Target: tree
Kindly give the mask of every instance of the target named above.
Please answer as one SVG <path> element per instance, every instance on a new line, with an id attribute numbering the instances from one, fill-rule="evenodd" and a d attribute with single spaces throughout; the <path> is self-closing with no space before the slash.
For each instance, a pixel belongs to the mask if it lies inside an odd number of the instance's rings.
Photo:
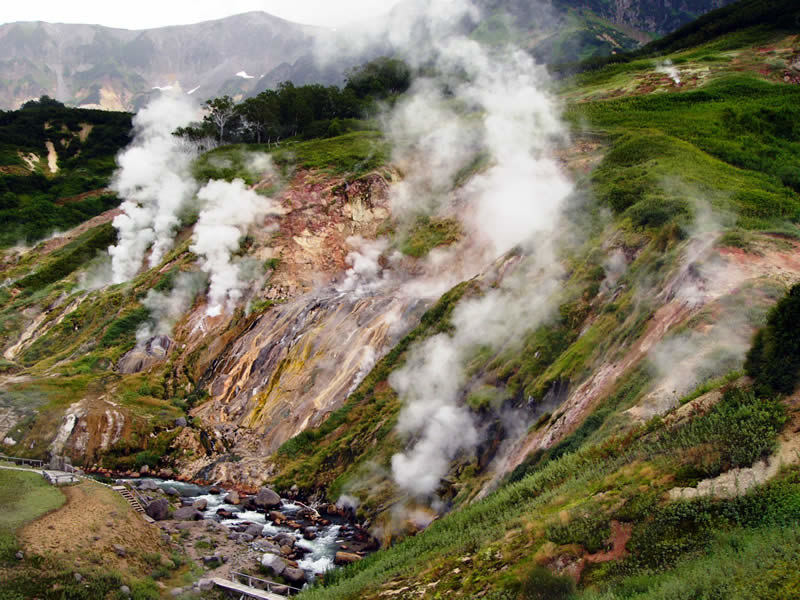
<path id="1" fill-rule="evenodd" d="M 273 132 L 277 133 L 278 123 L 278 109 L 277 102 L 274 97 L 274 93 L 264 92 L 255 97 L 246 99 L 240 104 L 236 106 L 236 111 L 242 120 L 243 126 L 255 135 L 257 143 L 261 143 L 262 134 L 268 133 L 270 139 Z"/>
<path id="2" fill-rule="evenodd" d="M 205 106 L 209 112 L 204 118 L 204 121 L 212 123 L 216 126 L 219 137 L 219 142 L 222 143 L 224 139 L 225 127 L 232 120 L 236 114 L 234 101 L 230 96 L 226 95 L 219 98 L 212 99 L 205 101 Z"/>
<path id="3" fill-rule="evenodd" d="M 346 88 L 352 89 L 359 98 L 371 97 L 380 99 L 405 92 L 411 85 L 411 72 L 407 64 L 401 60 L 382 57 L 369 62 L 347 73 L 347 79 Z"/>

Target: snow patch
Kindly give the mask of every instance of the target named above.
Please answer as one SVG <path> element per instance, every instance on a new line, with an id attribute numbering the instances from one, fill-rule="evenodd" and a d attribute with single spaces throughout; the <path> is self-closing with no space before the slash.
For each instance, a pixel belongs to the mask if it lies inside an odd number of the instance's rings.
<path id="1" fill-rule="evenodd" d="M 236 73 L 236 76 L 245 79 L 252 79 L 256 77 L 250 75 L 246 73 L 247 72 L 243 70 Z"/>

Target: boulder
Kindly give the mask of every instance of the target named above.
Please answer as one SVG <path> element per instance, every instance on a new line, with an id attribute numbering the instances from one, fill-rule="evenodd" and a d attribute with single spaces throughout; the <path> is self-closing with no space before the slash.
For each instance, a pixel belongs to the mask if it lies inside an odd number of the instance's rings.
<path id="1" fill-rule="evenodd" d="M 195 509 L 199 511 L 203 511 L 206 510 L 207 506 L 207 500 L 203 498 L 198 498 L 200 499 L 195 500 L 193 504 L 192 505 Z"/>
<path id="2" fill-rule="evenodd" d="M 296 539 L 294 536 L 284 532 L 282 532 L 274 536 L 273 541 L 280 546 L 288 546 L 293 549 Z"/>
<path id="3" fill-rule="evenodd" d="M 176 510 L 173 514 L 173 519 L 183 521 L 192 521 L 202 519 L 202 514 L 191 506 L 189 507 L 182 507 Z"/>
<path id="4" fill-rule="evenodd" d="M 154 491 L 158 490 L 158 487 L 154 481 L 150 480 L 145 480 L 138 482 L 137 486 L 139 490 L 146 491 Z"/>
<path id="5" fill-rule="evenodd" d="M 235 514 L 231 511 L 221 508 L 219 508 L 216 512 L 217 515 L 224 519 L 231 519 L 235 517 Z"/>
<path id="6" fill-rule="evenodd" d="M 340 566 L 350 564 L 362 560 L 361 556 L 355 553 L 343 552 L 340 551 L 336 553 L 334 560 L 335 564 Z"/>
<path id="7" fill-rule="evenodd" d="M 209 579 L 201 579 L 196 582 L 196 587 L 201 591 L 211 591 L 214 587 L 214 582 Z"/>
<path id="8" fill-rule="evenodd" d="M 120 545 L 114 544 L 112 548 L 119 558 L 120 557 L 124 557 L 128 554 L 127 553 L 126 549 Z"/>
<path id="9" fill-rule="evenodd" d="M 303 570 L 298 568 L 292 567 L 286 567 L 282 575 L 284 579 L 285 579 L 291 584 L 298 587 L 302 586 L 305 582 L 305 574 Z"/>
<path id="10" fill-rule="evenodd" d="M 224 562 L 224 558 L 218 555 L 210 555 L 202 557 L 202 561 L 205 566 L 211 567 L 215 567 L 220 565 Z"/>
<path id="11" fill-rule="evenodd" d="M 304 539 L 308 540 L 312 540 L 316 539 L 317 536 L 316 529 L 312 527 L 306 527 L 303 531 L 303 535 Z"/>
<path id="12" fill-rule="evenodd" d="M 259 537 L 262 533 L 264 528 L 263 525 L 253 523 L 249 524 L 245 531 L 245 533 L 254 537 Z"/>
<path id="13" fill-rule="evenodd" d="M 169 502 L 164 498 L 159 498 L 148 504 L 145 510 L 146 514 L 158 522 L 166 519 L 169 517 Z"/>
<path id="14" fill-rule="evenodd" d="M 279 524 L 285 521 L 287 517 L 282 513 L 274 510 L 268 512 L 269 519 L 277 524 Z"/>
<path id="15" fill-rule="evenodd" d="M 175 426 L 178 427 L 186 427 L 187 425 L 187 421 L 185 417 L 180 417 L 175 420 Z"/>
<path id="16" fill-rule="evenodd" d="M 139 472 L 141 475 L 145 475 L 149 473 L 149 466 L 145 464 L 140 468 Z"/>
<path id="17" fill-rule="evenodd" d="M 281 506 L 281 500 L 279 495 L 271 489 L 264 487 L 259 490 L 253 501 L 256 506 L 263 509 L 273 509 Z"/>
<path id="18" fill-rule="evenodd" d="M 225 496 L 224 501 L 225 503 L 233 505 L 239 505 L 241 501 L 238 491 L 233 490 Z"/>
<path id="19" fill-rule="evenodd" d="M 281 558 L 273 554 L 265 554 L 262 558 L 261 563 L 271 574 L 277 577 L 282 575 L 287 567 L 286 562 Z"/>
<path id="20" fill-rule="evenodd" d="M 238 541 L 242 543 L 248 543 L 252 542 L 255 538 L 256 537 L 252 535 L 247 533 L 239 533 L 238 536 Z"/>
<path id="21" fill-rule="evenodd" d="M 209 494 L 218 495 L 222 492 L 221 491 L 220 488 L 216 487 L 212 487 L 208 490 Z"/>
<path id="22" fill-rule="evenodd" d="M 272 542 L 265 540 L 260 540 L 257 544 L 257 548 L 261 550 L 262 552 L 276 554 L 276 555 L 280 553 L 280 549 L 277 545 Z"/>
<path id="23" fill-rule="evenodd" d="M 169 496 L 175 497 L 179 497 L 181 495 L 180 494 L 177 489 L 173 487 L 169 487 L 164 490 L 165 494 Z"/>
<path id="24" fill-rule="evenodd" d="M 24 559 L 24 555 L 22 551 L 17 551 L 15 555 L 15 558 L 18 560 L 22 560 Z"/>
<path id="25" fill-rule="evenodd" d="M 120 593 L 125 596 L 130 596 L 131 592 L 130 588 L 126 585 L 122 585 L 119 589 Z"/>

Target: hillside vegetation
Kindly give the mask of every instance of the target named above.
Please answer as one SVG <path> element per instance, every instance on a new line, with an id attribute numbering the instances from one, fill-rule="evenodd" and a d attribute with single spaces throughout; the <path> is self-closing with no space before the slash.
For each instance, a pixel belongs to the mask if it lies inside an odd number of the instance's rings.
<path id="1" fill-rule="evenodd" d="M 298 597 L 314 599 L 656 600 L 701 598 L 786 600 L 800 595 L 800 394 L 800 334 L 800 28 L 784 18 L 797 8 L 781 0 L 763 4 L 742 0 L 632 54 L 584 64 L 547 91 L 560 97 L 569 134 L 557 143 L 557 158 L 574 183 L 551 260 L 558 269 L 545 316 L 535 326 L 513 315 L 513 341 L 495 345 L 471 338 L 456 398 L 478 430 L 475 449 L 456 453 L 431 502 L 402 489 L 392 478 L 393 458 L 417 441 L 398 428 L 404 406 L 395 382 L 423 341 L 453 335 L 464 302 L 486 298 L 517 276 L 537 286 L 543 269 L 527 272 L 528 248 L 513 247 L 465 282 L 461 274 L 426 297 L 408 303 L 403 285 L 438 265 L 443 249 L 456 249 L 457 260 L 473 261 L 460 198 L 493 166 L 477 143 L 458 170 L 414 189 L 453 200 L 441 214 L 413 214 L 404 221 L 392 211 L 420 150 L 413 145 L 403 157 L 373 117 L 380 103 L 402 104 L 410 84 L 400 62 L 382 61 L 353 73 L 346 87 L 288 86 L 237 105 L 222 96 L 207 119 L 178 133 L 192 139 L 215 136 L 223 143 L 187 165 L 199 186 L 215 180 L 249 185 L 248 197 L 271 197 L 269 215 L 232 237 L 230 258 L 256 283 L 232 310 L 211 316 L 204 297 L 210 280 L 199 265 L 194 206 L 177 220 L 173 248 L 122 284 L 108 285 L 103 251 L 117 239 L 108 211 L 118 200 L 103 192 L 113 169 L 113 155 L 127 140 L 128 115 L 107 116 L 64 108 L 45 99 L 1 116 L 10 136 L 2 139 L 2 244 L 0 417 L 10 425 L 2 443 L 6 452 L 40 458 L 57 449 L 82 466 L 108 475 L 182 477 L 253 490 L 264 484 L 320 507 L 341 499 L 382 542 L 383 549 L 330 572 Z M 15 567 L 18 528 L 51 506 L 44 497 L 24 510 L 11 496 L 5 532 L 0 518 L 0 573 L 14 577 L 9 599 L 64 588 L 66 597 L 115 597 L 122 581 L 135 581 L 134 597 L 157 598 L 156 577 L 186 584 L 198 576 L 176 556 L 150 571 L 144 549 L 126 574 L 86 569 L 92 587 L 85 593 L 68 581 L 70 560 L 62 556 L 45 578 L 35 557 Z M 490 46 L 528 35 L 499 10 L 472 35 Z M 357 273 L 373 268 L 395 288 L 362 288 Z M 361 333 L 380 341 L 367 357 L 349 355 Z M 443 94 L 458 110 L 458 126 L 470 127 L 481 115 Z M 602 38 L 608 23 L 582 11 L 569 35 L 588 22 Z M 552 45 L 577 60 L 593 54 L 571 45 L 567 34 Z M 167 298 L 191 294 L 176 314 L 168 314 Z M 47 141 L 57 147 L 59 171 L 49 169 Z M 214 124 L 214 111 L 233 111 L 227 127 Z M 26 239 L 32 248 L 9 248 Z"/>
<path id="2" fill-rule="evenodd" d="M 116 165 L 114 160 L 117 153 L 130 142 L 131 117 L 127 114 L 93 110 L 71 109 L 44 96 L 40 101 L 27 102 L 19 111 L 0 112 L 0 224 L 0 248 L 19 243 L 33 243 L 55 231 L 64 231 L 115 206 L 120 202 L 106 189 Z"/>

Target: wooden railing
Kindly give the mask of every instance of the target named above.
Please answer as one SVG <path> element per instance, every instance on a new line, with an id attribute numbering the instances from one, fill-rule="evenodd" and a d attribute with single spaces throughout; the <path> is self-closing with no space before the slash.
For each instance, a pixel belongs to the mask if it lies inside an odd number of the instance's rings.
<path id="1" fill-rule="evenodd" d="M 13 457 L 2 454 L 0 454 L 0 461 L 6 461 L 28 466 L 35 468 L 43 468 L 44 464 L 44 461 L 33 459 Z"/>
<path id="2" fill-rule="evenodd" d="M 259 589 L 272 593 L 279 593 L 272 588 L 276 588 L 281 591 L 288 590 L 290 595 L 295 593 L 299 593 L 301 589 L 263 579 L 250 575 L 233 571 L 229 574 L 234 578 L 247 581 L 246 586 Z M 253 584 L 255 582 L 267 587 L 259 587 Z"/>

